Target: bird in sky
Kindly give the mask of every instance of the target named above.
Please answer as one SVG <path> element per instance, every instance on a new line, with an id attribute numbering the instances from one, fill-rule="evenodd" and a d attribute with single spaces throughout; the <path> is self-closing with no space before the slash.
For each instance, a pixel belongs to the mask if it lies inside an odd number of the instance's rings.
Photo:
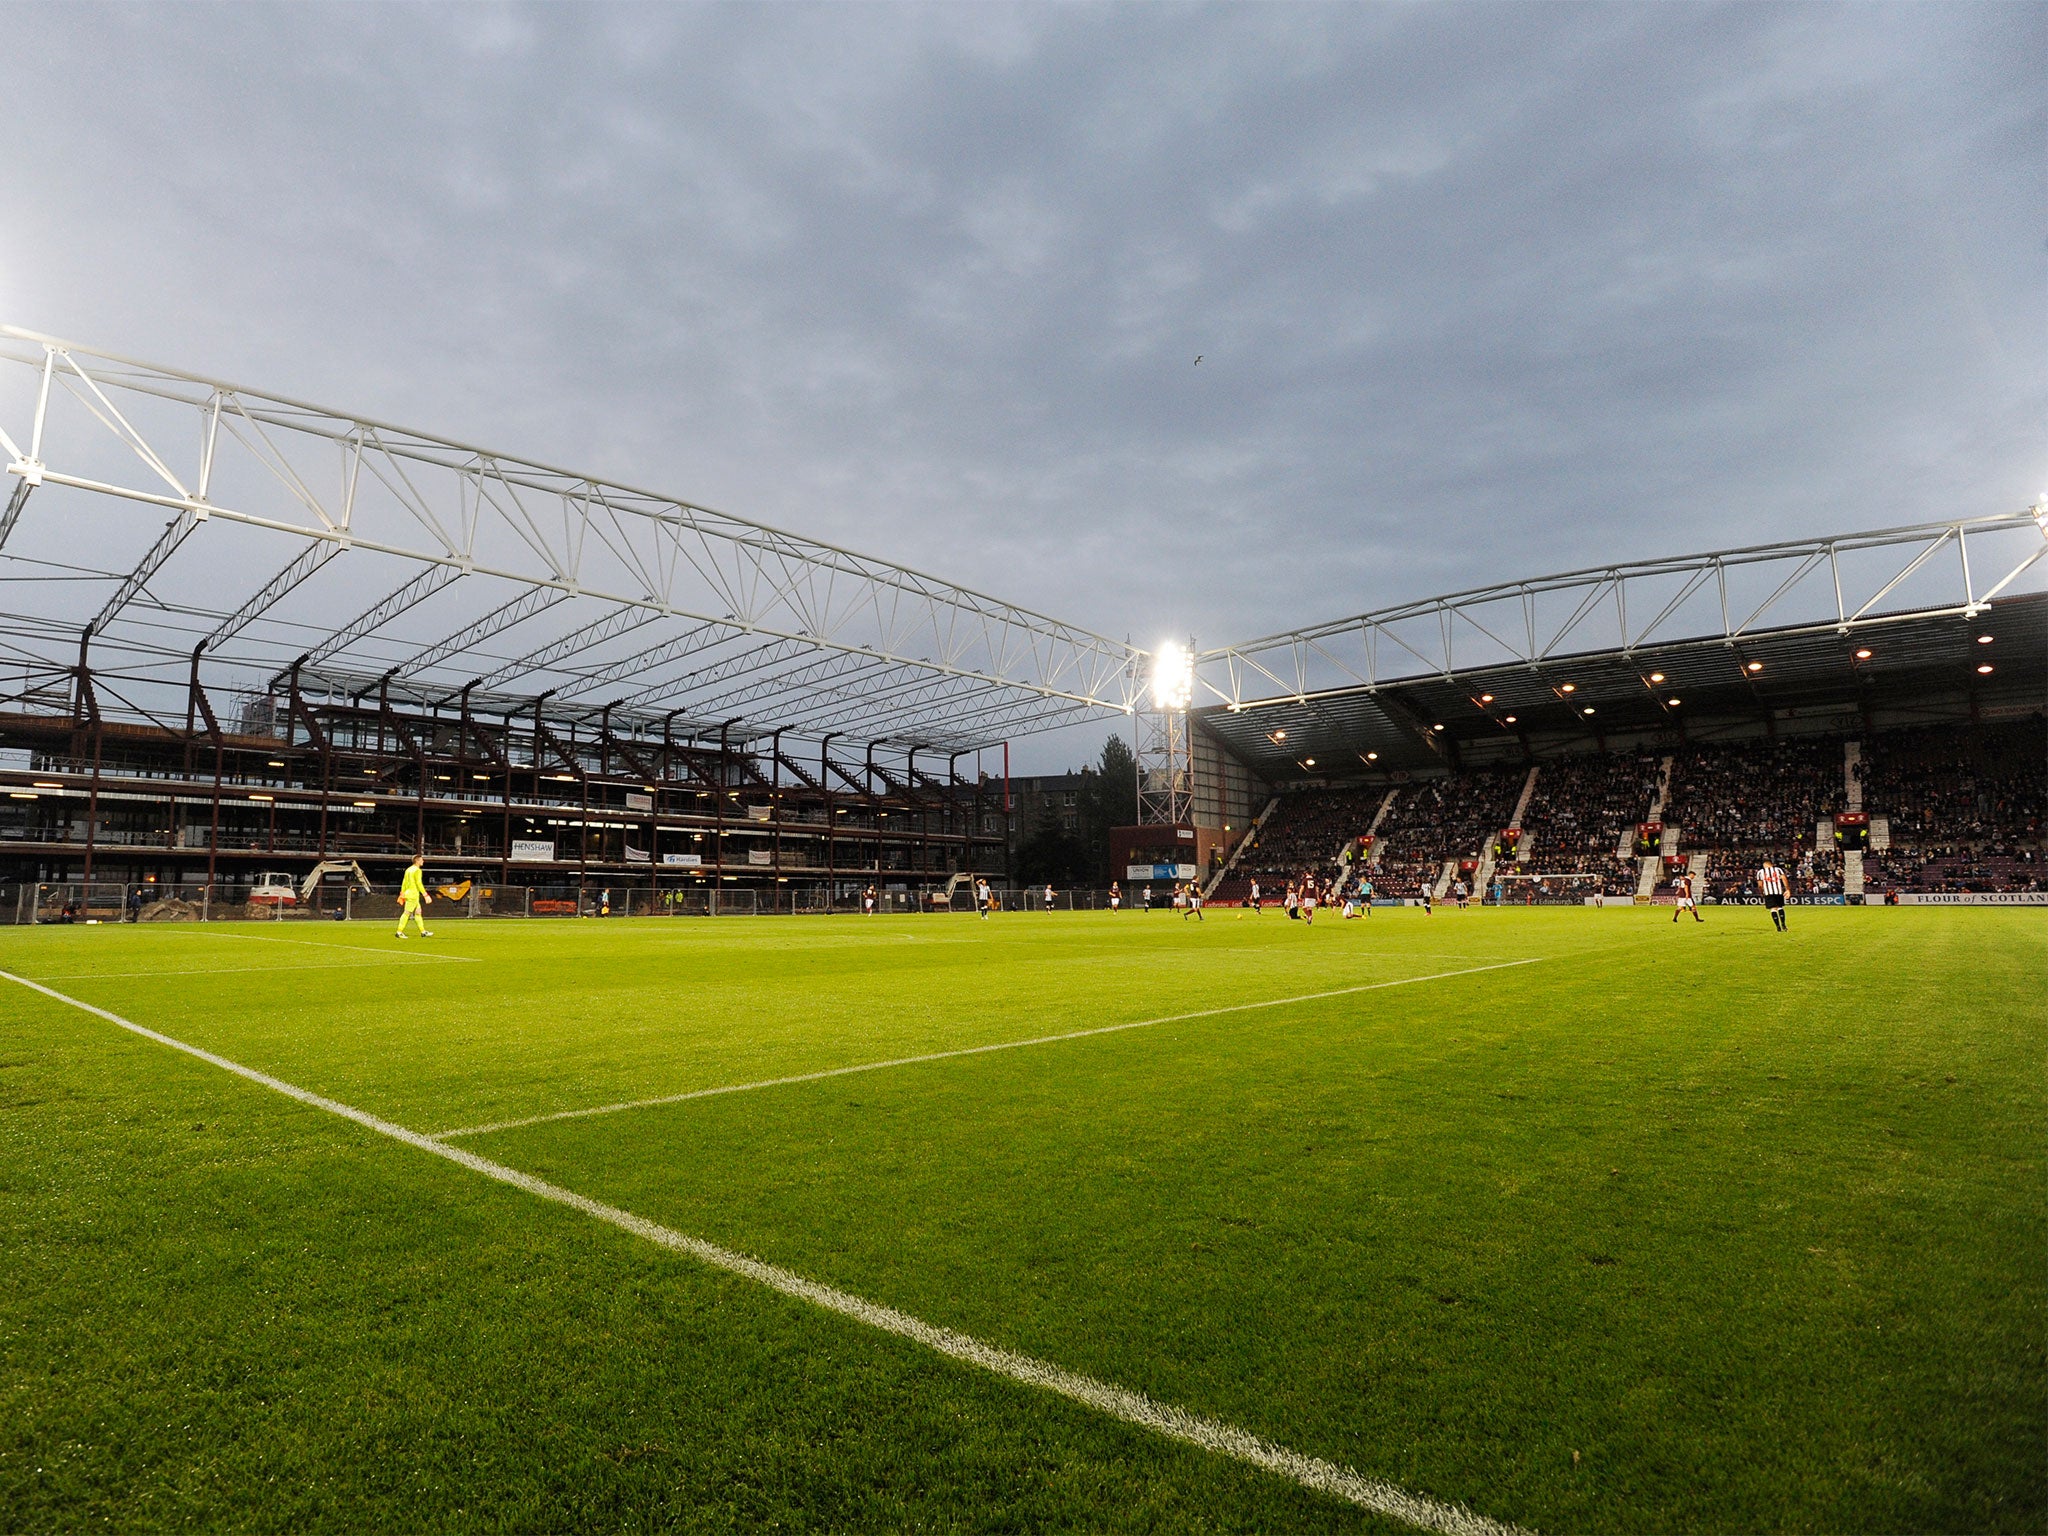
<path id="1" fill-rule="evenodd" d="M 1203 355 L 1198 355 L 1194 360 L 1194 365 L 1197 367 L 1202 360 Z"/>

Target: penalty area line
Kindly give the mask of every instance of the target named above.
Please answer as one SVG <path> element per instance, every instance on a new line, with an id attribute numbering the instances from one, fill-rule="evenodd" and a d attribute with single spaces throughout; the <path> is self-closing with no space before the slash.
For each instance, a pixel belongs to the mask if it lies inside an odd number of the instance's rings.
<path id="1" fill-rule="evenodd" d="M 1275 1473 L 1305 1487 L 1444 1536 L 1530 1536 L 1522 1528 L 1366 1476 L 1349 1467 L 1299 1453 L 1235 1426 L 971 1337 L 635 1215 L 315 1093 L 157 1031 L 13 973 L 0 971 L 0 977 L 280 1094 L 544 1200 L 561 1205 L 664 1248 L 997 1375 L 1065 1397 L 1125 1423 Z"/>
<path id="2" fill-rule="evenodd" d="M 438 1132 L 435 1139 L 470 1137 L 555 1122 L 671 1105 L 705 1098 L 827 1080 L 838 1077 L 1077 1040 L 1216 1016 L 1307 1002 L 1538 963 L 1548 957 L 1531 957 L 1449 971 L 1363 984 L 1288 997 L 1226 1005 L 1174 1015 L 852 1065 L 746 1083 L 718 1086 L 651 1098 L 562 1111 Z"/>

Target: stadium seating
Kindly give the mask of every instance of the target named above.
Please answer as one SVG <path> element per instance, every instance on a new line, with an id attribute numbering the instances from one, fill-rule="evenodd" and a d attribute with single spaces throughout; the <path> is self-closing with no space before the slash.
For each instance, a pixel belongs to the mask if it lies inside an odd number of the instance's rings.
<path id="1" fill-rule="evenodd" d="M 2020 891 L 2048 889 L 2048 733 L 2036 715 L 2020 721 L 1858 733 L 1863 808 L 1888 831 L 1889 846 L 1864 855 L 1865 890 Z M 1707 854 L 1703 894 L 1724 899 L 1754 895 L 1754 871 L 1768 859 L 1787 871 L 1794 895 L 1823 895 L 1844 890 L 1843 857 L 1816 825 L 1849 808 L 1843 735 L 1821 735 L 1682 744 L 1672 752 L 1670 785 L 1661 820 L 1678 829 L 1681 852 Z M 1528 858 L 1502 870 L 1517 877 L 1510 900 L 1578 900 L 1598 889 L 1611 898 L 1630 898 L 1637 888 L 1639 862 L 1619 853 L 1632 827 L 1650 814 L 1661 770 L 1660 753 L 1635 751 L 1544 760 L 1522 819 Z M 1511 817 L 1527 768 L 1511 764 L 1402 785 L 1378 832 L 1377 895 L 1412 898 L 1436 881 L 1446 859 L 1479 857 Z M 1338 849 L 1370 828 L 1386 793 L 1384 786 L 1287 794 L 1218 897 L 1241 901 L 1254 875 L 1270 897 L 1305 872 L 1336 876 Z"/>

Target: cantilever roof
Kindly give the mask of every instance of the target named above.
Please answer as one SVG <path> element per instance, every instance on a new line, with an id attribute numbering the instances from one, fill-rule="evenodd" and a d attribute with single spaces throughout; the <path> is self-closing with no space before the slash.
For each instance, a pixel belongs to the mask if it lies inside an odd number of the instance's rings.
<path id="1" fill-rule="evenodd" d="M 258 690 L 289 674 L 352 690 L 381 681 L 411 697 L 547 697 L 551 712 L 618 710 L 754 735 L 780 729 L 963 750 L 1134 703 L 1144 654 L 1122 643 L 925 573 L 644 489 L 0 326 L 0 446 L 10 478 L 0 524 L 6 657 L 21 666 L 22 689 L 76 665 L 82 641 L 111 701 L 178 714 L 195 657 L 210 685 Z"/>
<path id="2" fill-rule="evenodd" d="M 1942 695 L 2038 705 L 2048 692 L 2048 518 L 2034 511 L 1771 545 L 1541 577 L 1418 602 L 1201 654 L 1197 669 L 1204 724 L 1253 769 L 1274 780 L 1440 767 L 1450 748 L 1514 738 L 1621 735 L 1690 722 L 1859 705 L 1879 707 Z"/>

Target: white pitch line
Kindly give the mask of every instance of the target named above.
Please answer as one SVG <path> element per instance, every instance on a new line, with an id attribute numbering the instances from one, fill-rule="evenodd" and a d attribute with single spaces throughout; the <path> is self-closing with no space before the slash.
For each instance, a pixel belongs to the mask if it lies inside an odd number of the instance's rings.
<path id="1" fill-rule="evenodd" d="M 819 1081 L 843 1076 L 1082 1039 L 1208 1017 L 1293 1004 L 1537 963 L 1548 957 L 1533 957 L 1445 972 L 1358 985 L 1296 996 L 1228 1005 L 1169 1016 L 852 1065 L 753 1082 L 700 1089 L 670 1095 L 550 1113 L 435 1133 L 438 1140 L 474 1136 L 553 1122 L 670 1105 L 698 1099 Z"/>
<path id="2" fill-rule="evenodd" d="M 217 932 L 205 929 L 193 930 L 197 935 L 211 938 L 287 944 L 331 950 L 340 950 L 385 955 L 391 955 L 398 952 L 366 946 L 281 938 L 263 935 Z M 482 963 L 478 957 L 423 953 L 415 955 L 408 952 L 405 958 L 456 963 Z"/>
<path id="3" fill-rule="evenodd" d="M 1444 1536 L 1531 1536 L 1522 1528 L 1366 1476 L 1346 1466 L 1299 1453 L 1238 1427 L 965 1335 L 651 1221 L 369 1114 L 164 1034 L 20 976 L 0 970 L 0 977 L 293 1099 L 537 1197 L 571 1209 L 673 1251 L 1000 1376 L 1061 1395 L 1131 1425 L 1270 1471 L 1305 1487 Z"/>

